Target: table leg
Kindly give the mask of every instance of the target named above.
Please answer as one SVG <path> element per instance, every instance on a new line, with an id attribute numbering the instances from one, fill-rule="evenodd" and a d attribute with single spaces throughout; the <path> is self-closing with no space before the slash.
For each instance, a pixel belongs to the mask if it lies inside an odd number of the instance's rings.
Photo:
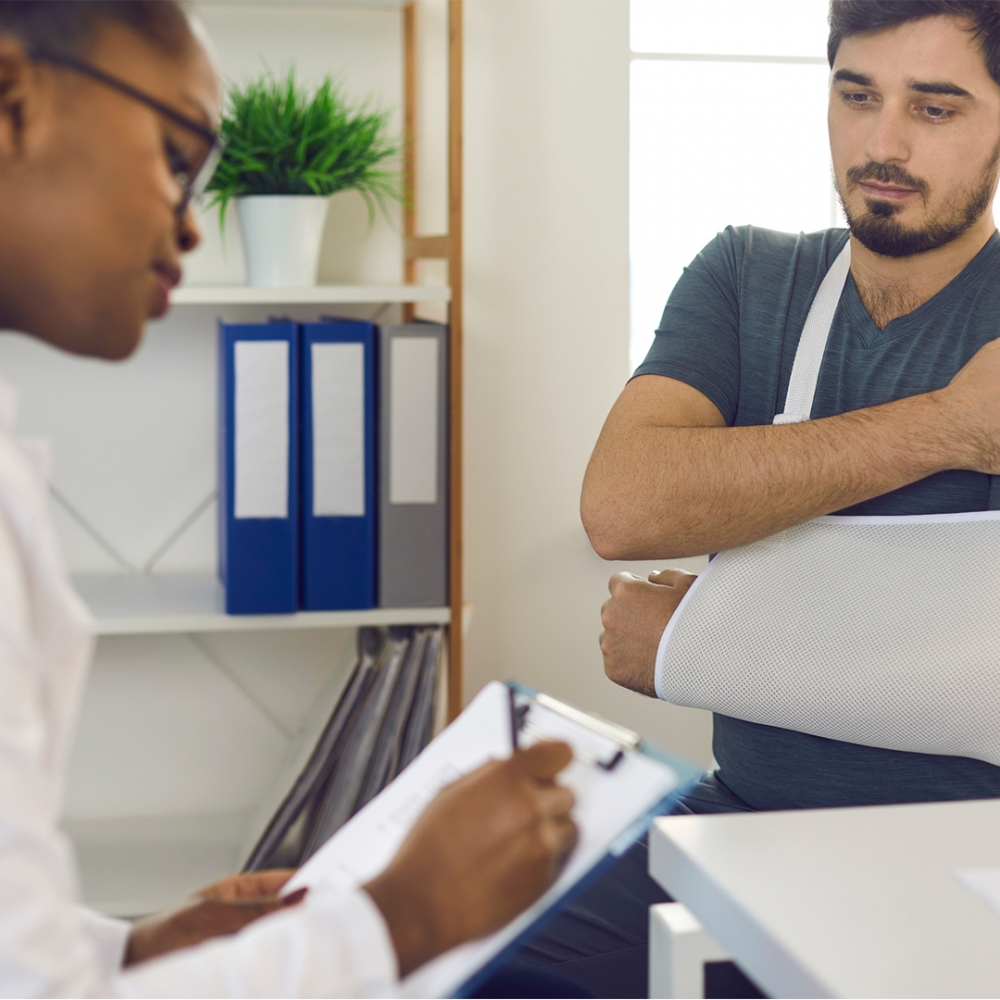
<path id="1" fill-rule="evenodd" d="M 729 956 L 704 929 L 691 912 L 681 903 L 673 902 L 653 905 L 649 911 L 649 997 L 654 998 L 704 998 L 704 971 L 705 962 L 728 961 Z"/>

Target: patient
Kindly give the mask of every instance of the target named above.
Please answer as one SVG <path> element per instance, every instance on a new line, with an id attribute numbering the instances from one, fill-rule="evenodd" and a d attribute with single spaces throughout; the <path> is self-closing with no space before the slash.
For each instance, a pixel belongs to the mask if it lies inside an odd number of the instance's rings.
<path id="1" fill-rule="evenodd" d="M 0 382 L 0 992 L 6 995 L 321 996 L 387 995 L 399 978 L 456 944 L 485 935 L 505 924 L 551 885 L 576 840 L 571 793 L 553 780 L 572 756 L 565 743 L 541 743 L 502 762 L 491 762 L 447 789 L 433 802 L 387 870 L 362 889 L 344 894 L 318 890 L 280 900 L 274 897 L 290 873 L 268 872 L 225 879 L 184 909 L 132 925 L 102 917 L 79 906 L 72 850 L 58 828 L 68 757 L 92 648 L 90 618 L 69 582 L 45 507 L 46 487 L 13 434 L 14 389 Z M 173 0 L 0 2 L 0 328 L 18 330 L 72 354 L 115 360 L 128 357 L 138 346 L 146 320 L 164 314 L 181 275 L 180 258 L 200 242 L 190 205 L 211 160 L 220 100 L 217 76 L 183 9 Z"/>

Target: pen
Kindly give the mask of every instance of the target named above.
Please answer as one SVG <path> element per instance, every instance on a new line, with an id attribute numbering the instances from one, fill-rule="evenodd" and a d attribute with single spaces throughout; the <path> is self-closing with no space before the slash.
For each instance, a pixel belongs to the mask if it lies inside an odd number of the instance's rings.
<path id="1" fill-rule="evenodd" d="M 512 750 L 512 754 L 516 754 L 519 748 L 518 731 L 518 715 L 515 692 L 513 687 L 508 687 L 510 716 Z"/>

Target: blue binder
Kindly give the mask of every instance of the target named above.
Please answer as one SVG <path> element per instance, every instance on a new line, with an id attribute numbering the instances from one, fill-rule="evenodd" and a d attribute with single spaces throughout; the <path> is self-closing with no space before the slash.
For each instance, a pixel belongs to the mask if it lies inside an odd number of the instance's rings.
<path id="1" fill-rule="evenodd" d="M 218 330 L 220 390 L 219 395 L 219 574 L 225 588 L 225 607 L 228 614 L 266 614 L 295 612 L 298 608 L 298 325 L 288 322 L 228 325 L 220 322 Z"/>
<path id="2" fill-rule="evenodd" d="M 301 512 L 302 516 L 301 581 L 301 606 L 307 610 L 365 609 L 376 606 L 376 544 L 377 502 L 376 479 L 376 326 L 362 321 L 332 319 L 301 326 Z"/>

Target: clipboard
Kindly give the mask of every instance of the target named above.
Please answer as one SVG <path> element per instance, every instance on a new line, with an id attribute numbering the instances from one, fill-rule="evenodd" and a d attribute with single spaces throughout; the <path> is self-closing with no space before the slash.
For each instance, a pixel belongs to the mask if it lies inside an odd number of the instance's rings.
<path id="1" fill-rule="evenodd" d="M 564 739 L 573 747 L 574 759 L 558 779 L 573 789 L 578 800 L 574 812 L 581 838 L 558 880 L 537 902 L 492 936 L 459 946 L 418 969 L 399 984 L 399 996 L 467 996 L 509 956 L 597 878 L 643 835 L 653 817 L 666 811 L 671 801 L 697 780 L 702 770 L 649 744 L 636 733 L 516 682 L 491 682 L 480 692 L 463 713 L 432 742 L 394 782 L 342 827 L 288 882 L 283 893 L 314 884 L 347 891 L 364 884 L 384 869 L 415 822 L 440 789 L 491 759 L 509 757 L 515 748 L 545 738 Z"/>
<path id="2" fill-rule="evenodd" d="M 513 680 L 507 683 L 509 695 L 512 751 L 518 751 L 523 741 L 521 732 L 536 740 L 568 740 L 573 747 L 575 759 L 611 772 L 624 758 L 625 754 L 635 752 L 643 746 L 643 739 L 636 733 L 601 717 L 577 708 L 544 693 L 535 691 Z"/>

